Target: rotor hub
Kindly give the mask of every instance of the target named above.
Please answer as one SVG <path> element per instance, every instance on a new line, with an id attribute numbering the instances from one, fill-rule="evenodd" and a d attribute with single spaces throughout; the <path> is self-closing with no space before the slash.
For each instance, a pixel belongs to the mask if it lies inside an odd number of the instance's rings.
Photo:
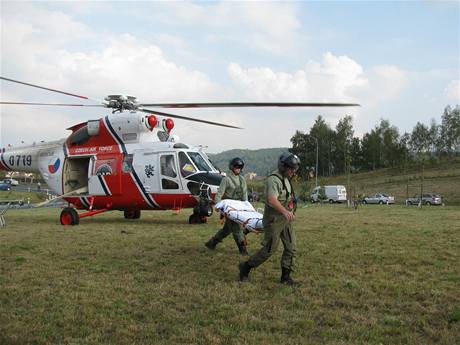
<path id="1" fill-rule="evenodd" d="M 104 98 L 105 102 L 105 106 L 109 108 L 114 109 L 114 113 L 116 111 L 121 111 L 126 110 L 133 111 L 139 108 L 139 102 L 138 102 L 136 97 L 132 96 L 122 95 L 109 95 Z"/>

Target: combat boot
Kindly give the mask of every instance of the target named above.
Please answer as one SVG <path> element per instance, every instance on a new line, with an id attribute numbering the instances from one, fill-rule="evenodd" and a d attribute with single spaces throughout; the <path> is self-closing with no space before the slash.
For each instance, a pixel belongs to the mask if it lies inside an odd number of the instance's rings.
<path id="1" fill-rule="evenodd" d="M 238 244 L 237 242 L 238 249 L 240 254 L 244 256 L 248 256 L 249 255 L 247 249 L 247 248 L 244 242 L 239 242 Z"/>
<path id="2" fill-rule="evenodd" d="M 210 240 L 205 243 L 205 245 L 208 249 L 213 250 L 214 250 L 219 242 L 219 241 L 215 240 L 217 239 L 211 238 Z"/>
<path id="3" fill-rule="evenodd" d="M 252 268 L 247 261 L 245 262 L 241 262 L 239 265 L 239 278 L 241 282 L 243 282 L 248 281 L 251 268 Z"/>
<path id="4" fill-rule="evenodd" d="M 290 273 L 291 271 L 289 269 L 282 267 L 282 273 L 280 281 L 283 285 L 284 284 L 291 286 L 297 286 L 301 284 L 300 282 L 296 281 L 295 281 L 290 277 Z"/>

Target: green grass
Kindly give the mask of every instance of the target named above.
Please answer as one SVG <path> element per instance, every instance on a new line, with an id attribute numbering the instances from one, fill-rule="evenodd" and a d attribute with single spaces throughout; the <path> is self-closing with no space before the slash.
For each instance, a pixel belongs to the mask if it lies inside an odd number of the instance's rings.
<path id="1" fill-rule="evenodd" d="M 279 285 L 281 247 L 276 256 L 251 273 L 251 282 L 241 284 L 237 281 L 239 256 L 231 236 L 212 253 L 202 245 L 219 227 L 217 216 L 212 216 L 208 224 L 191 226 L 186 223 L 190 212 L 144 212 L 140 221 L 125 221 L 120 211 L 83 219 L 78 227 L 63 227 L 58 224 L 59 209 L 11 210 L 6 215 L 7 227 L 0 229 L 0 345 L 31 344 L 460 344 L 460 207 L 407 208 L 400 206 L 366 206 L 354 211 L 339 204 L 300 208 L 295 224 L 298 242 L 297 270 L 293 277 L 304 282 L 300 288 Z M 253 252 L 258 249 L 261 236 L 249 234 L 249 249 Z"/>
<path id="2" fill-rule="evenodd" d="M 8 191 L 0 191 L 0 199 L 1 201 L 12 200 L 24 200 L 25 203 L 29 199 L 31 203 L 37 203 L 46 200 L 47 195 L 43 193 L 31 192 L 19 192 L 12 190 Z"/>

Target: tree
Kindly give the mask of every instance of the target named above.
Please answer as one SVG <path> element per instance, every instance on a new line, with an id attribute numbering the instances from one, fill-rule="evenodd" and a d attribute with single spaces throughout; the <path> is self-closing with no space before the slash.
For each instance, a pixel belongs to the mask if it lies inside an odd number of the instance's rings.
<path id="1" fill-rule="evenodd" d="M 335 151 L 336 173 L 344 173 L 348 170 L 348 166 L 347 161 L 349 161 L 350 148 L 352 143 L 354 133 L 352 123 L 352 116 L 346 116 L 342 119 L 340 119 L 336 127 L 335 144 Z"/>
<path id="2" fill-rule="evenodd" d="M 304 180 L 308 179 L 308 175 L 309 169 L 307 167 L 311 166 L 311 161 L 312 143 L 309 141 L 308 134 L 306 134 L 297 130 L 293 137 L 291 139 L 292 147 L 289 151 L 295 154 L 299 157 L 301 162 L 299 169 L 297 173 L 300 178 Z"/>
<path id="3" fill-rule="evenodd" d="M 292 148 L 288 150 L 300 157 L 301 163 L 298 173 L 304 180 L 308 178 L 308 174 L 312 167 L 316 165 L 316 142 L 315 137 L 318 141 L 318 169 L 317 174 L 321 173 L 324 177 L 331 174 L 331 166 L 334 166 L 331 150 L 331 145 L 333 144 L 334 132 L 319 114 L 309 133 L 304 133 L 297 130 L 293 137 L 291 138 Z"/>
<path id="4" fill-rule="evenodd" d="M 316 120 L 310 131 L 309 136 L 317 138 L 319 147 L 318 172 L 319 173 L 324 176 L 329 176 L 333 174 L 334 168 L 334 164 L 332 150 L 334 146 L 334 139 L 335 133 L 325 121 L 320 114 Z M 315 141 L 312 137 L 309 141 L 315 146 Z"/>
<path id="5" fill-rule="evenodd" d="M 380 137 L 379 133 L 377 129 L 374 129 L 369 133 L 364 134 L 362 141 L 362 146 L 363 164 L 364 168 L 374 170 L 380 168 L 381 164 L 381 148 Z"/>
<path id="6" fill-rule="evenodd" d="M 349 152 L 351 159 L 350 166 L 350 170 L 353 171 L 359 171 L 362 169 L 363 163 L 363 159 L 361 141 L 360 139 L 355 137 L 352 140 Z"/>
<path id="7" fill-rule="evenodd" d="M 399 132 L 396 126 L 391 126 L 389 121 L 381 119 L 379 128 L 379 132 L 381 137 L 381 141 L 382 149 L 381 147 L 382 157 L 382 166 L 385 167 L 395 166 L 400 159 L 398 147 L 399 147 Z"/>
<path id="8" fill-rule="evenodd" d="M 446 107 L 442 116 L 442 121 L 440 127 L 440 139 L 439 137 L 441 151 L 446 154 L 450 156 L 460 153 L 460 108 L 457 104 L 457 108 L 453 109 L 449 106 Z"/>
<path id="9" fill-rule="evenodd" d="M 411 151 L 418 157 L 420 157 L 428 152 L 430 147 L 430 139 L 429 137 L 430 133 L 429 128 L 425 125 L 419 122 L 418 121 L 411 134 L 410 145 Z"/>

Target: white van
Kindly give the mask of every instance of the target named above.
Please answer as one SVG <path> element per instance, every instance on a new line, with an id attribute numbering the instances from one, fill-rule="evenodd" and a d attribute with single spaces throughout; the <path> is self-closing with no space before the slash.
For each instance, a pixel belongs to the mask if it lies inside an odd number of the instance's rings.
<path id="1" fill-rule="evenodd" d="M 327 202 L 331 203 L 338 202 L 336 203 L 344 202 L 347 200 L 347 196 L 346 189 L 343 185 L 331 185 L 327 186 L 324 186 L 325 193 Z M 319 199 L 319 194 L 320 188 L 323 186 L 319 186 L 315 188 L 314 188 L 311 194 L 311 201 L 312 203 L 317 202 L 321 199 Z"/>

